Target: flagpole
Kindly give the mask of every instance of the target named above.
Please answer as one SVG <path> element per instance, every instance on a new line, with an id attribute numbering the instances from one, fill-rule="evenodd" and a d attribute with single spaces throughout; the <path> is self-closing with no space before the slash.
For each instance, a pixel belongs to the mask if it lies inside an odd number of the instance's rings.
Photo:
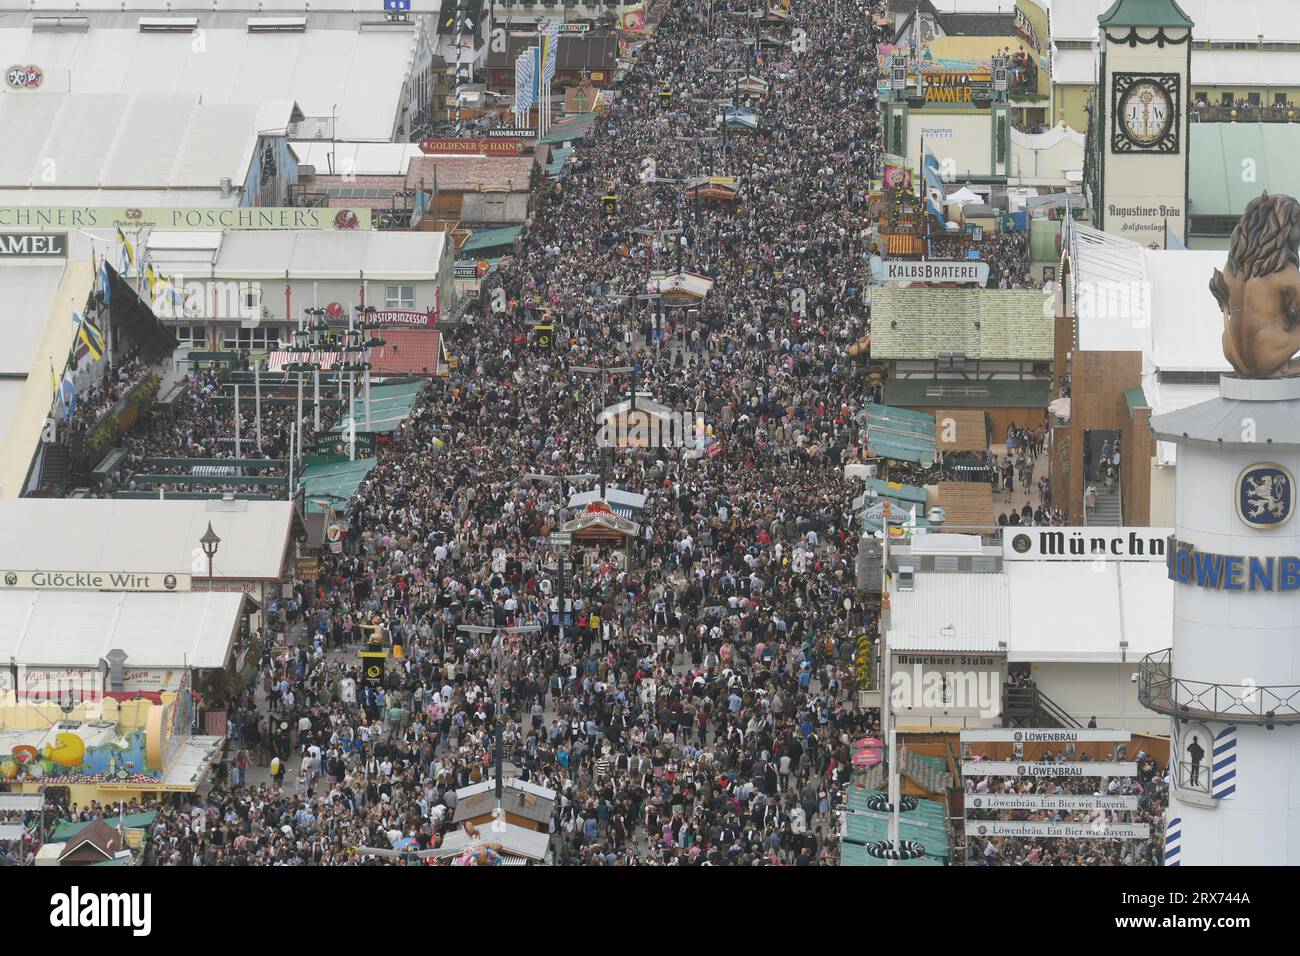
<path id="1" fill-rule="evenodd" d="M 256 429 L 256 441 L 259 454 L 262 450 L 262 430 L 260 400 L 260 371 L 263 360 L 258 360 L 254 366 L 255 401 Z"/>

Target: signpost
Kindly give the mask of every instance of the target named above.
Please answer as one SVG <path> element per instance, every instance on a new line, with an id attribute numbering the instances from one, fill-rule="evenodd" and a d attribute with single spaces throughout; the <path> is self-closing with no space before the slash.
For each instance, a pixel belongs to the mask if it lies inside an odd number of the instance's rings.
<path id="1" fill-rule="evenodd" d="M 572 532 L 551 532 L 548 537 L 548 542 L 554 546 L 570 546 L 572 543 Z"/>

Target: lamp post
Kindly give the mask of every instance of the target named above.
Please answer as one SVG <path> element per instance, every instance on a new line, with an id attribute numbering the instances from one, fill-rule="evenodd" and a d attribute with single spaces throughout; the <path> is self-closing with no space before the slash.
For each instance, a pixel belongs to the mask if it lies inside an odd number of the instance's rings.
<path id="1" fill-rule="evenodd" d="M 635 410 L 636 405 L 637 369 L 631 366 L 607 367 L 602 368 L 581 366 L 571 366 L 570 371 L 586 374 L 618 374 L 633 373 L 634 377 L 630 405 L 630 410 Z M 599 451 L 601 463 L 601 470 L 600 493 L 601 500 L 605 500 L 606 494 L 606 455 Z M 605 410 L 605 380 L 602 376 L 601 385 L 601 407 L 602 417 Z"/>
<path id="2" fill-rule="evenodd" d="M 219 547 L 221 540 L 212 527 L 210 521 L 205 533 L 200 540 L 202 548 L 207 558 L 208 570 L 208 590 L 212 592 L 213 566 L 213 561 Z"/>

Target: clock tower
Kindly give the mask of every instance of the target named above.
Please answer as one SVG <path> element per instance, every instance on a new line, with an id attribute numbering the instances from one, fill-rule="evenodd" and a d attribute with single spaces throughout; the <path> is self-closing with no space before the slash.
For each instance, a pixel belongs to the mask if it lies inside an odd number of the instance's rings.
<path id="1" fill-rule="evenodd" d="M 1184 243 L 1187 227 L 1191 41 L 1193 22 L 1174 0 L 1117 0 L 1098 18 L 1101 55 L 1089 126 L 1088 170 L 1085 178 L 1096 220 L 1102 230 L 1149 246 L 1166 247 L 1166 234 Z"/>

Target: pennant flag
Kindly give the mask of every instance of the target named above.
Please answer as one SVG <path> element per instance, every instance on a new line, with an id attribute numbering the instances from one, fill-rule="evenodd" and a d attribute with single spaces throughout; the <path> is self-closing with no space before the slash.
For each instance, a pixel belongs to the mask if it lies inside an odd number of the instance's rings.
<path id="1" fill-rule="evenodd" d="M 541 45 L 542 67 L 542 76 L 544 81 L 548 83 L 554 79 L 556 72 L 557 57 L 560 34 L 560 25 L 558 21 L 553 21 L 542 35 Z"/>
<path id="2" fill-rule="evenodd" d="M 77 395 L 72 376 L 71 370 L 65 370 L 60 391 L 60 403 L 64 411 L 64 420 L 70 419 L 75 412 Z"/>
<path id="3" fill-rule="evenodd" d="M 106 342 L 102 334 L 93 323 L 74 310 L 73 317 L 78 329 L 78 335 L 89 351 L 93 359 L 97 360 L 101 358 L 106 348 Z"/>
<path id="4" fill-rule="evenodd" d="M 156 298 L 156 292 L 159 279 L 158 274 L 151 259 L 145 262 L 144 274 L 149 288 L 151 297 Z"/>
<path id="5" fill-rule="evenodd" d="M 121 261 L 123 264 L 119 271 L 122 275 L 130 275 L 135 262 L 135 255 L 133 247 L 119 226 L 116 231 L 118 240 L 122 245 L 122 252 Z"/>
<path id="6" fill-rule="evenodd" d="M 99 280 L 104 302 L 106 306 L 110 304 L 111 292 L 111 269 L 108 262 L 107 257 L 100 260 L 99 269 Z"/>

